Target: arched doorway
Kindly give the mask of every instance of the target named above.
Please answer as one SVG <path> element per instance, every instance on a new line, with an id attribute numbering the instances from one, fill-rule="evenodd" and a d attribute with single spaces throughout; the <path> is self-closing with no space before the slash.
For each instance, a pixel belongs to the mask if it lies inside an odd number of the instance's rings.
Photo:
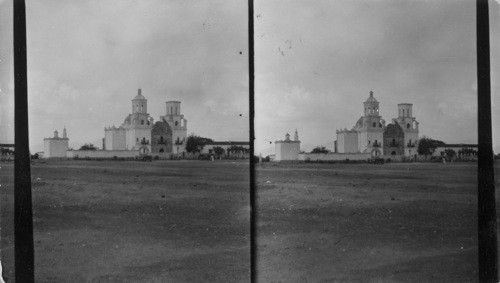
<path id="1" fill-rule="evenodd" d="M 377 149 L 373 149 L 371 152 L 372 157 L 377 157 L 381 156 L 381 152 Z"/>
<path id="2" fill-rule="evenodd" d="M 149 148 L 146 146 L 144 146 L 140 148 L 139 151 L 141 155 L 147 155 L 149 152 Z"/>

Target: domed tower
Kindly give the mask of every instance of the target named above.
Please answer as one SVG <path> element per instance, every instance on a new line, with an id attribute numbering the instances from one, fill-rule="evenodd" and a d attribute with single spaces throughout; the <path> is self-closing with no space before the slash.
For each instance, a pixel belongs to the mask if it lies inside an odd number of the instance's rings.
<path id="1" fill-rule="evenodd" d="M 153 118 L 147 113 L 147 99 L 142 94 L 142 90 L 139 88 L 136 95 L 132 100 L 132 113 L 127 116 L 122 126 L 118 129 L 110 129 L 115 133 L 110 133 L 115 136 L 114 140 L 112 143 L 116 145 L 116 148 L 121 148 L 124 141 L 126 149 L 131 150 L 139 150 L 143 153 L 147 153 L 151 151 L 151 131 L 153 122 Z M 123 128 L 125 130 L 125 134 L 123 137 Z"/>
<path id="2" fill-rule="evenodd" d="M 369 93 L 370 95 L 368 99 L 364 102 L 364 110 L 365 116 L 379 116 L 379 102 L 375 99 L 373 95 L 373 91 L 370 91 Z"/>
<path id="3" fill-rule="evenodd" d="M 142 95 L 142 91 L 139 87 L 138 92 L 138 94 L 136 95 L 132 101 L 132 114 L 145 113 L 147 113 L 147 99 Z"/>
<path id="4" fill-rule="evenodd" d="M 287 132 L 285 136 L 285 141 L 290 141 L 290 136 Z"/>
<path id="5" fill-rule="evenodd" d="M 379 156 L 383 154 L 382 150 L 383 146 L 383 135 L 385 124 L 385 122 L 380 115 L 379 110 L 379 102 L 375 98 L 372 91 L 369 92 L 369 98 L 364 103 L 364 116 L 359 118 L 354 128 L 357 133 L 358 152 L 365 153 L 370 153 L 374 156 Z"/>
<path id="6" fill-rule="evenodd" d="M 411 156 L 417 154 L 417 149 L 419 128 L 419 124 L 416 119 L 413 115 L 412 108 L 412 104 L 408 103 L 399 103 L 398 106 L 398 118 L 393 120 L 400 125 L 403 130 L 404 134 L 404 154 L 407 156 Z"/>
<path id="7" fill-rule="evenodd" d="M 181 111 L 181 101 L 166 101 L 166 115 L 162 116 L 161 119 L 169 124 L 172 130 L 173 153 L 179 154 L 185 151 L 185 144 L 187 136 L 187 121 Z"/>

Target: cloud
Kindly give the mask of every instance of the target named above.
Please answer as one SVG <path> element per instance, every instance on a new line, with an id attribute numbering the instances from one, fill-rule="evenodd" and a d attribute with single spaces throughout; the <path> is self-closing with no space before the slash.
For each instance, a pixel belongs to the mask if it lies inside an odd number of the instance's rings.
<path id="1" fill-rule="evenodd" d="M 248 139 L 248 134 L 234 129 L 241 125 L 228 123 L 222 121 L 239 113 L 246 114 L 248 125 L 248 83 L 247 20 L 246 1 L 219 1 L 215 2 L 185 1 L 120 1 L 116 0 L 71 2 L 45 0 L 27 2 L 27 25 L 30 104 L 30 126 L 31 143 L 35 144 L 58 127 L 66 125 L 74 141 L 85 142 L 95 140 L 103 136 L 103 127 L 109 125 L 119 125 L 130 111 L 130 101 L 135 95 L 138 87 L 142 87 L 144 96 L 148 99 L 148 110 L 156 120 L 165 113 L 165 102 L 169 100 L 180 100 L 191 130 L 202 131 L 207 136 L 217 135 L 235 139 Z M 212 109 L 222 115 L 212 115 L 210 120 L 203 116 L 207 101 L 211 101 Z M 216 129 L 211 125 L 224 125 Z M 202 130 L 211 128 L 213 132 Z"/>
<path id="2" fill-rule="evenodd" d="M 350 128 L 362 114 L 362 104 L 371 89 L 380 103 L 380 114 L 388 121 L 397 116 L 397 103 L 412 103 L 414 114 L 420 123 L 421 133 L 440 139 L 456 142 L 475 142 L 477 138 L 475 90 L 476 78 L 475 22 L 474 3 L 465 1 L 315 1 L 315 6 L 299 1 L 285 4 L 279 1 L 260 2 L 256 4 L 256 69 L 256 108 L 260 113 L 258 133 L 262 140 L 275 138 L 296 127 L 302 132 L 301 138 L 311 144 L 322 144 L 335 139 L 335 128 Z"/>

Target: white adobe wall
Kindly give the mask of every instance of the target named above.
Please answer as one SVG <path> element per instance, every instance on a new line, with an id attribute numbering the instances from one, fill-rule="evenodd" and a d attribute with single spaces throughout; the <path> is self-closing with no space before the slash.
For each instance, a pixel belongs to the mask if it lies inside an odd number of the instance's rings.
<path id="1" fill-rule="evenodd" d="M 151 127 L 145 127 L 143 128 L 139 128 L 127 129 L 126 134 L 126 148 L 130 150 L 134 150 L 138 149 L 143 146 L 140 143 L 143 138 L 150 142 L 149 143 L 148 148 L 150 148 L 151 144 Z M 136 140 L 139 139 L 138 141 Z"/>
<path id="2" fill-rule="evenodd" d="M 124 129 L 120 130 L 112 131 L 112 137 L 113 135 L 112 142 L 112 147 L 109 149 L 114 150 L 126 150 L 126 131 Z"/>
<path id="3" fill-rule="evenodd" d="M 44 153 L 43 158 L 49 158 L 51 153 L 50 148 L 50 139 L 44 139 Z"/>
<path id="4" fill-rule="evenodd" d="M 348 132 L 341 132 L 337 133 L 337 149 L 339 153 L 354 153 L 358 152 L 358 133 L 354 131 L 350 131 Z"/>
<path id="5" fill-rule="evenodd" d="M 418 155 L 418 147 L 406 147 L 405 146 L 404 151 L 405 156 L 412 156 L 416 154 Z M 412 141 L 413 143 L 413 140 Z"/>
<path id="6" fill-rule="evenodd" d="M 105 149 L 108 150 L 125 150 L 127 149 L 126 144 L 126 133 L 124 129 L 118 129 L 114 130 L 106 130 L 105 133 Z"/>
<path id="7" fill-rule="evenodd" d="M 287 142 L 277 141 L 275 144 L 275 161 L 290 160 L 298 160 L 298 156 L 300 152 L 300 142 L 291 141 Z"/>
<path id="8" fill-rule="evenodd" d="M 298 160 L 303 161 L 307 160 L 308 159 L 312 161 L 322 160 L 329 161 L 345 161 L 346 159 L 353 160 L 367 160 L 371 158 L 371 154 L 369 153 L 300 153 L 298 156 Z"/>
<path id="9" fill-rule="evenodd" d="M 66 153 L 68 149 L 68 145 L 69 141 L 68 139 L 45 139 L 44 142 L 44 158 L 62 158 L 66 157 Z"/>
<path id="10" fill-rule="evenodd" d="M 379 148 L 383 148 L 383 131 L 362 131 L 364 132 L 360 132 L 358 137 L 359 139 L 359 152 L 364 152 L 364 151 L 368 146 L 368 145 L 369 140 L 372 146 L 375 141 L 375 140 L 380 144 Z"/>
<path id="11" fill-rule="evenodd" d="M 346 133 L 344 132 L 338 132 L 337 135 L 337 151 L 340 153 L 345 153 L 346 151 Z"/>
<path id="12" fill-rule="evenodd" d="M 134 158 L 140 155 L 138 150 L 71 150 L 73 151 L 68 151 L 65 157 L 70 158 L 78 157 L 79 158 L 97 158 L 95 159 L 104 158 L 114 158 L 115 155 L 118 158 Z"/>
<path id="13" fill-rule="evenodd" d="M 405 133 L 405 146 L 411 141 L 412 144 L 415 144 L 413 143 L 418 142 L 418 133 L 412 132 L 409 132 Z"/>

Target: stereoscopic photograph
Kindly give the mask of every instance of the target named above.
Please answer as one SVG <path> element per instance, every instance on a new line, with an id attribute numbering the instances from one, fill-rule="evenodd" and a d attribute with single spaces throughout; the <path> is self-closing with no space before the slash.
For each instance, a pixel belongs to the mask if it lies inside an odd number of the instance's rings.
<path id="1" fill-rule="evenodd" d="M 19 274 L 33 261 L 33 281 L 42 282 L 480 282 L 479 194 L 481 133 L 478 72 L 477 2 L 461 0 L 343 0 L 173 1 L 147 0 L 34 1 L 0 0 L 0 282 L 14 282 L 32 275 Z M 499 93 L 500 55 L 500 2 L 491 0 L 489 4 L 492 142 L 494 173 L 500 173 Z M 19 60 L 19 30 L 13 27 L 23 21 L 18 11 L 25 11 L 27 105 L 22 109 L 23 83 L 14 67 Z M 24 133 L 15 123 L 23 110 L 28 116 Z M 28 142 L 26 164 L 20 161 L 23 142 Z M 19 222 L 20 216 L 32 221 Z"/>

